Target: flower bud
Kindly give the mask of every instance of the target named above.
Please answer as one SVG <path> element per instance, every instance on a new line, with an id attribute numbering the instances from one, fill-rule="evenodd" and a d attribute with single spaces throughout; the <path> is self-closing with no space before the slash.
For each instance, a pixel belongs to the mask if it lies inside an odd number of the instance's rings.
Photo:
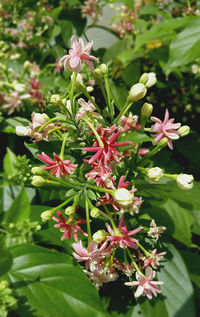
<path id="1" fill-rule="evenodd" d="M 106 64 L 101 64 L 100 67 L 101 72 L 104 74 L 106 74 L 108 72 L 108 68 Z"/>
<path id="2" fill-rule="evenodd" d="M 190 127 L 186 125 L 182 126 L 178 129 L 179 136 L 182 137 L 183 137 L 189 134 L 190 132 Z"/>
<path id="3" fill-rule="evenodd" d="M 98 81 L 102 79 L 102 73 L 100 69 L 98 68 L 96 69 L 95 69 L 94 73 L 94 77 L 96 81 Z"/>
<path id="4" fill-rule="evenodd" d="M 50 99 L 50 103 L 52 103 L 54 105 L 58 105 L 62 104 L 62 99 L 60 95 L 56 94 L 55 94 L 53 95 L 52 95 Z"/>
<path id="5" fill-rule="evenodd" d="M 33 176 L 32 181 L 33 182 L 31 182 L 33 186 L 39 187 L 44 185 L 45 181 L 45 179 L 43 177 L 39 176 L 35 175 L 37 176 Z"/>
<path id="6" fill-rule="evenodd" d="M 159 182 L 162 177 L 163 177 L 163 173 L 162 169 L 158 167 L 153 167 L 155 168 L 149 168 L 147 172 L 147 177 L 152 180 L 156 182 Z"/>
<path id="7" fill-rule="evenodd" d="M 149 88 L 156 84 L 157 80 L 156 78 L 156 74 L 153 72 L 152 72 L 148 74 L 148 79 L 145 85 L 146 88 Z"/>
<path id="8" fill-rule="evenodd" d="M 141 116 L 147 118 L 149 118 L 152 113 L 153 109 L 153 105 L 148 103 L 144 103 L 141 109 Z"/>
<path id="9" fill-rule="evenodd" d="M 165 136 L 164 138 L 160 140 L 157 146 L 160 146 L 158 147 L 162 148 L 168 145 L 168 140 Z"/>
<path id="10" fill-rule="evenodd" d="M 29 61 L 25 61 L 23 66 L 24 70 L 29 70 L 30 69 L 32 65 Z"/>
<path id="11" fill-rule="evenodd" d="M 52 217 L 54 213 L 53 210 L 46 210 L 48 211 L 44 211 L 41 215 L 42 221 L 45 222 L 49 220 L 51 220 Z"/>
<path id="12" fill-rule="evenodd" d="M 91 217 L 96 218 L 100 215 L 100 212 L 98 208 L 94 207 L 93 207 L 90 212 Z"/>
<path id="13" fill-rule="evenodd" d="M 128 99 L 133 102 L 134 101 L 138 101 L 138 100 L 143 98 L 146 94 L 147 93 L 147 89 L 145 88 L 144 84 L 140 83 L 136 83 L 138 84 L 133 85 L 130 90 L 129 94 Z"/>
<path id="14" fill-rule="evenodd" d="M 71 81 L 73 81 L 75 75 L 76 77 L 75 87 L 84 86 L 82 78 L 80 74 L 78 73 L 79 74 L 73 73 L 71 76 Z"/>
<path id="15" fill-rule="evenodd" d="M 65 214 L 69 215 L 69 216 L 74 214 L 75 210 L 75 207 L 74 206 L 70 206 L 65 209 Z"/>
<path id="16" fill-rule="evenodd" d="M 45 174 L 46 174 L 46 172 L 43 168 L 39 167 L 33 167 L 31 170 L 32 174 L 41 176 Z"/>
<path id="17" fill-rule="evenodd" d="M 94 89 L 92 86 L 87 86 L 86 90 L 87 88 L 87 92 L 91 93 L 92 91 L 93 93 Z"/>
<path id="18" fill-rule="evenodd" d="M 24 92 L 26 87 L 25 86 L 24 84 L 23 84 L 18 83 L 14 84 L 14 89 L 18 92 Z"/>
<path id="19" fill-rule="evenodd" d="M 193 175 L 184 174 L 180 174 L 178 175 L 177 176 L 176 181 L 178 186 L 183 190 L 188 190 L 193 188 L 193 182 L 194 178 Z"/>
<path id="20" fill-rule="evenodd" d="M 127 208 L 131 206 L 133 201 L 134 195 L 130 193 L 127 189 L 123 188 L 120 188 L 116 190 L 115 191 L 113 196 L 118 205 L 124 208 Z"/>
<path id="21" fill-rule="evenodd" d="M 30 128 L 28 127 L 20 126 L 16 126 L 16 134 L 19 136 L 28 136 L 30 132 Z"/>
<path id="22" fill-rule="evenodd" d="M 45 122 L 50 119 L 49 118 L 45 113 L 40 114 L 42 113 L 34 113 L 34 122 L 37 123 L 41 124 L 42 121 L 46 121 Z"/>
<path id="23" fill-rule="evenodd" d="M 94 242 L 99 243 L 100 243 L 106 239 L 107 235 L 106 231 L 104 230 L 98 230 L 98 231 L 94 233 L 92 237 L 94 241 Z"/>
<path id="24" fill-rule="evenodd" d="M 5 42 L 4 41 L 0 41 L 0 50 L 5 44 Z"/>
<path id="25" fill-rule="evenodd" d="M 141 83 L 145 85 L 146 85 L 146 84 L 148 80 L 148 76 L 149 78 L 148 73 L 143 73 L 140 78 L 139 81 L 139 83 Z"/>

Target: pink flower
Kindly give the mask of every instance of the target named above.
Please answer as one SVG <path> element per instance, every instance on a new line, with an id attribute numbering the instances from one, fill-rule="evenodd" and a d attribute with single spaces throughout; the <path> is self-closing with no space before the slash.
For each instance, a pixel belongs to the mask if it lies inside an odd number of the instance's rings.
<path id="1" fill-rule="evenodd" d="M 93 241 L 90 242 L 88 249 L 84 248 L 82 245 L 82 241 L 80 240 L 79 242 L 72 244 L 73 249 L 74 247 L 75 252 L 73 252 L 73 256 L 75 257 L 78 262 L 87 261 L 94 261 L 99 262 L 99 260 L 103 258 L 109 254 L 111 252 L 107 252 L 106 250 L 107 242 L 104 242 L 100 248 L 98 248 L 98 245 Z"/>
<path id="2" fill-rule="evenodd" d="M 128 132 L 130 130 L 139 130 L 141 129 L 141 125 L 137 123 L 138 119 L 138 116 L 136 115 L 132 115 L 130 112 L 129 117 L 127 117 L 123 116 L 121 119 L 120 124 L 123 128 L 123 132 Z"/>
<path id="3" fill-rule="evenodd" d="M 95 57 L 89 54 L 93 44 L 93 42 L 90 42 L 85 46 L 82 38 L 78 38 L 78 42 L 75 36 L 73 35 L 71 39 L 71 46 L 73 48 L 69 50 L 69 54 L 63 56 L 60 60 L 60 64 L 63 64 L 65 69 L 69 69 L 69 70 L 74 72 L 79 73 L 81 69 L 82 62 L 84 62 L 89 66 L 92 71 L 94 71 L 94 67 L 91 61 L 89 60 L 97 61 L 98 63 L 98 58 Z"/>
<path id="4" fill-rule="evenodd" d="M 3 100 L 5 103 L 4 105 L 3 103 L 2 109 L 8 110 L 8 115 L 12 114 L 15 111 L 19 111 L 20 109 L 22 100 L 25 99 L 30 98 L 30 96 L 29 94 L 19 95 L 20 94 L 16 91 L 11 91 L 10 90 L 9 95 L 6 95 Z"/>
<path id="5" fill-rule="evenodd" d="M 153 280 L 155 276 L 155 272 L 149 267 L 147 267 L 145 271 L 145 277 L 142 273 L 140 274 L 136 273 L 136 277 L 137 281 L 130 282 L 126 282 L 125 285 L 132 286 L 138 286 L 137 291 L 136 289 L 135 297 L 138 297 L 142 295 L 145 296 L 145 295 L 150 299 L 152 299 L 152 294 L 157 297 L 157 293 L 161 293 L 161 289 L 156 285 L 161 285 L 164 283 L 160 281 L 153 281 Z"/>
<path id="6" fill-rule="evenodd" d="M 54 225 L 55 228 L 60 228 L 60 231 L 63 232 L 63 236 L 62 236 L 61 240 L 68 239 L 72 239 L 72 235 L 77 243 L 78 241 L 78 232 L 79 232 L 85 236 L 87 236 L 87 233 L 86 233 L 82 230 L 78 224 L 81 223 L 86 223 L 86 220 L 82 219 L 77 219 L 69 220 L 69 217 L 67 222 L 64 217 L 63 217 L 61 212 L 58 210 L 56 213 L 60 219 L 59 219 L 54 216 L 51 218 L 59 224 Z"/>
<path id="7" fill-rule="evenodd" d="M 166 227 L 162 226 L 157 226 L 153 218 L 150 224 L 150 228 L 148 232 L 147 231 L 148 236 L 152 237 L 152 238 L 156 239 L 156 242 L 160 236 L 166 229 Z"/>
<path id="8" fill-rule="evenodd" d="M 156 253 L 157 251 L 157 249 L 154 249 L 152 252 L 152 256 L 148 258 L 149 257 L 145 258 L 144 262 L 144 266 L 146 267 L 151 266 L 155 269 L 157 269 L 157 267 L 159 264 L 159 262 L 163 257 L 166 253 L 167 252 Z"/>
<path id="9" fill-rule="evenodd" d="M 94 112 L 96 109 L 92 102 L 90 101 L 86 102 L 83 98 L 79 98 L 81 99 L 78 99 L 78 102 L 81 106 L 78 111 L 75 118 L 77 120 L 85 116 L 86 113 L 90 112 Z"/>
<path id="10" fill-rule="evenodd" d="M 106 129 L 107 128 L 98 127 L 97 132 L 100 136 L 102 142 L 104 146 L 103 147 L 99 146 L 99 144 L 97 140 L 94 142 L 93 147 L 86 147 L 82 150 L 97 153 L 87 162 L 90 164 L 96 161 L 100 162 L 104 165 L 110 164 L 112 160 L 118 163 L 120 162 L 120 161 L 119 157 L 123 157 L 123 154 L 120 153 L 116 148 L 116 147 L 128 145 L 132 144 L 133 143 L 129 141 L 119 142 L 121 143 L 116 143 L 116 141 L 120 135 L 122 131 L 121 127 L 116 133 L 113 132 L 117 129 L 116 125 L 114 125 L 110 127 Z M 110 133 L 112 135 L 109 137 Z"/>
<path id="11" fill-rule="evenodd" d="M 62 176 L 64 176 L 67 180 L 69 172 L 70 173 L 73 173 L 75 168 L 79 165 L 75 164 L 71 164 L 71 161 L 69 160 L 65 160 L 63 161 L 54 151 L 53 155 L 56 160 L 57 161 L 55 161 L 48 156 L 43 152 L 41 153 L 43 154 L 37 154 L 38 158 L 42 161 L 48 164 L 48 166 L 40 166 L 44 169 L 50 170 L 50 173 L 58 178 L 59 178 Z"/>
<path id="12" fill-rule="evenodd" d="M 113 230 L 110 226 L 111 225 L 106 224 L 107 230 L 108 230 L 110 234 L 111 235 L 107 237 L 107 241 L 111 241 L 110 248 L 115 245 L 119 245 L 122 248 L 130 247 L 136 249 L 138 248 L 137 242 L 139 241 L 130 236 L 132 236 L 142 230 L 142 227 L 138 227 L 138 228 L 131 231 L 128 231 L 128 229 L 125 225 L 124 218 L 122 214 L 119 224 L 119 225 L 117 230 Z"/>
<path id="13" fill-rule="evenodd" d="M 157 134 L 152 136 L 155 140 L 156 144 L 157 143 L 162 139 L 165 137 L 168 139 L 168 145 L 170 149 L 173 149 L 173 146 L 171 140 L 175 140 L 179 138 L 178 131 L 175 131 L 180 128 L 181 124 L 179 123 L 173 123 L 175 118 L 169 119 L 169 114 L 168 109 L 166 109 L 164 121 L 162 122 L 159 118 L 153 117 L 151 115 L 151 120 L 155 122 L 155 125 L 152 125 L 151 128 L 151 132 L 155 132 Z"/>

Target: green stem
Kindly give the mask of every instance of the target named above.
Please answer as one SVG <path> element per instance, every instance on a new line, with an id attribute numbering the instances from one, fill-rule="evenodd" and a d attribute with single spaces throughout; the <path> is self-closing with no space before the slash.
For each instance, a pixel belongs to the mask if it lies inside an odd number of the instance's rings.
<path id="1" fill-rule="evenodd" d="M 57 117 L 53 118 L 49 120 L 39 128 L 38 133 L 42 132 L 43 129 L 49 124 L 55 121 L 65 121 L 65 118 L 63 117 Z"/>
<path id="2" fill-rule="evenodd" d="M 70 101 L 72 112 L 75 116 L 74 111 L 73 103 L 74 89 L 75 85 L 77 76 L 77 73 L 73 73 L 72 82 L 71 88 L 70 91 Z"/>
<path id="3" fill-rule="evenodd" d="M 111 214 L 107 206 L 105 205 L 104 204 L 104 208 L 108 216 L 113 228 L 113 230 L 117 230 L 117 228 L 115 224 Z"/>
<path id="4" fill-rule="evenodd" d="M 62 141 L 62 138 L 58 135 L 60 134 L 58 134 L 55 132 L 54 131 L 55 136 Z"/>
<path id="5" fill-rule="evenodd" d="M 101 110 L 93 99 L 87 91 L 87 90 L 84 86 L 80 86 L 80 88 L 83 93 L 88 99 L 88 100 L 92 101 L 91 102 L 95 107 L 98 113 L 102 115 L 102 111 Z"/>
<path id="6" fill-rule="evenodd" d="M 63 139 L 61 150 L 61 151 L 59 156 L 62 161 L 64 158 L 64 152 L 67 139 L 69 135 L 69 133 L 66 133 Z"/>
<path id="7" fill-rule="evenodd" d="M 86 217 L 87 225 L 88 241 L 88 246 L 89 244 L 90 243 L 92 239 L 91 232 L 90 223 L 89 212 L 88 197 L 86 196 L 85 206 L 86 208 Z"/>
<path id="8" fill-rule="evenodd" d="M 53 128 L 53 129 L 48 131 L 48 134 L 52 133 L 56 131 L 58 131 L 64 127 L 61 126 L 59 127 Z"/>
<path id="9" fill-rule="evenodd" d="M 117 117 L 114 121 L 114 123 L 115 123 L 117 124 L 120 120 L 122 116 L 126 113 L 133 103 L 134 102 L 130 102 L 128 98 L 127 98 L 126 102 L 122 109 Z"/>
<path id="10" fill-rule="evenodd" d="M 110 112 L 111 117 L 112 119 L 114 114 L 113 112 L 113 108 L 111 104 L 111 101 L 110 90 L 108 78 L 108 72 L 106 72 L 106 74 L 104 76 L 106 90 L 107 96 L 107 100 L 108 108 Z"/>
<path id="11" fill-rule="evenodd" d="M 94 189 L 98 191 L 102 192 L 106 193 L 104 192 L 111 194 L 112 196 L 115 190 L 113 190 L 101 187 L 97 187 L 92 185 L 87 184 L 88 187 Z"/>
<path id="12" fill-rule="evenodd" d="M 178 175 L 179 174 L 165 174 L 164 172 L 163 176 L 174 180 L 176 181 L 176 179 Z"/>
<path id="13" fill-rule="evenodd" d="M 137 243 L 137 244 L 144 252 L 146 256 L 152 258 L 153 255 L 149 252 L 138 242 Z"/>
<path id="14" fill-rule="evenodd" d="M 85 118 L 80 118 L 80 120 L 82 120 L 86 122 L 89 126 L 95 135 L 98 141 L 99 145 L 103 148 L 104 148 L 104 146 L 103 142 L 102 142 L 100 137 L 96 130 L 95 129 L 95 128 L 92 123 L 93 122 L 91 122 Z"/>
<path id="15" fill-rule="evenodd" d="M 68 203 L 74 199 L 75 195 L 69 198 L 59 205 L 53 208 L 52 210 L 55 211 L 63 207 L 68 204 Z"/>
<path id="16" fill-rule="evenodd" d="M 140 270 L 137 264 L 133 258 L 133 256 L 132 256 L 130 251 L 127 247 L 127 252 L 136 270 L 139 276 L 140 275 L 142 274 L 145 278 L 144 274 L 140 271 Z"/>

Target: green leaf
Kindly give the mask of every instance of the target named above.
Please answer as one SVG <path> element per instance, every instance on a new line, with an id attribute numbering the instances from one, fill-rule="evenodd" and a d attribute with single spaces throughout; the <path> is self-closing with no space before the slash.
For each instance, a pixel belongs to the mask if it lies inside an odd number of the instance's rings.
<path id="1" fill-rule="evenodd" d="M 11 252 L 13 256 L 13 264 L 9 273 L 8 272 L 8 277 L 16 288 L 16 291 L 19 296 L 25 296 L 28 302 L 37 312 L 37 316 L 56 317 L 65 317 L 86 316 L 102 317 L 109 316 L 103 308 L 98 296 L 97 292 L 79 266 L 69 256 L 40 247 L 26 244 L 27 245 L 21 245 L 11 248 Z"/>
<path id="2" fill-rule="evenodd" d="M 200 17 L 196 17 L 195 19 L 188 24 L 187 25 L 182 32 L 180 32 L 172 42 L 171 42 L 169 50 L 169 59 L 168 63 L 165 68 L 165 71 L 167 75 L 172 71 L 172 69 L 180 66 L 185 65 L 193 61 L 199 57 L 200 53 Z"/>
<path id="3" fill-rule="evenodd" d="M 200 259 L 199 254 L 195 253 L 193 253 L 190 251 L 181 251 L 181 254 L 186 264 L 191 280 L 200 288 L 200 270 L 199 272 L 200 264 Z"/>
<path id="4" fill-rule="evenodd" d="M 2 238 L 0 240 L 0 256 L 1 254 L 0 259 L 0 276 L 1 276 L 8 272 L 12 264 L 12 258 L 11 254 L 9 250 L 5 249 L 4 244 L 4 242 Z"/>
<path id="5" fill-rule="evenodd" d="M 30 122 L 30 121 L 24 118 L 18 117 L 13 117 L 11 118 L 7 118 L 4 122 L 4 127 L 2 131 L 6 133 L 14 133 L 15 135 L 16 131 L 16 126 L 28 126 Z"/>
<path id="6" fill-rule="evenodd" d="M 4 218 L 3 220 L 3 224 L 4 222 L 8 227 L 9 223 L 14 223 L 16 224 L 22 221 L 23 220 L 28 219 L 30 212 L 30 203 L 29 198 L 24 187 L 23 186 L 21 190 L 19 193 L 13 201 L 11 205 L 7 211 L 6 210 Z"/>
<path id="7" fill-rule="evenodd" d="M 60 21 L 61 33 L 62 37 L 64 42 L 67 47 L 70 47 L 70 40 L 73 34 L 73 25 L 71 21 L 62 20 Z"/>
<path id="8" fill-rule="evenodd" d="M 140 306 L 142 312 L 145 317 L 169 317 L 164 301 L 159 299 L 159 298 L 154 299 L 156 300 L 150 301 L 146 299 Z"/>
<path id="9" fill-rule="evenodd" d="M 164 283 L 161 287 L 163 296 L 165 296 L 165 300 L 164 300 L 169 317 L 196 317 L 193 294 L 193 288 L 191 282 L 189 278 L 188 273 L 183 260 L 181 256 L 174 246 L 170 245 L 166 245 L 166 250 L 170 258 L 165 263 L 163 268 L 157 273 L 159 281 L 163 281 Z"/>
<path id="10" fill-rule="evenodd" d="M 126 99 L 128 95 L 128 91 L 125 86 L 120 85 L 122 86 L 116 86 L 114 82 L 110 79 L 109 81 L 112 98 L 114 99 L 115 104 L 119 110 L 121 110 L 126 101 Z"/>
<path id="11" fill-rule="evenodd" d="M 158 10 L 157 5 L 153 4 L 147 4 L 149 5 L 145 5 L 140 8 L 139 14 L 140 16 L 145 15 L 152 15 L 156 14 Z"/>
<path id="12" fill-rule="evenodd" d="M 118 142 L 128 141 L 132 141 L 134 143 L 132 144 L 137 144 L 143 142 L 152 142 L 152 138 L 151 138 L 145 133 L 138 131 L 133 131 L 126 133 L 127 134 L 121 136 L 118 138 Z"/>
<path id="13" fill-rule="evenodd" d="M 18 172 L 17 168 L 15 166 L 16 161 L 17 163 L 17 158 L 15 154 L 8 148 L 7 147 L 7 152 L 3 160 L 3 167 L 6 174 L 12 177 Z"/>
<path id="14" fill-rule="evenodd" d="M 193 219 L 191 215 L 189 210 L 186 208 L 181 207 L 178 203 L 171 199 L 168 199 L 165 203 L 161 205 L 166 211 L 172 219 L 174 224 L 174 231 L 172 236 L 179 241 L 187 245 L 191 245 L 191 235 L 192 237 L 191 230 L 191 226 L 193 223 Z"/>
<path id="15" fill-rule="evenodd" d="M 107 50 L 106 51 L 103 57 L 103 62 L 106 63 L 111 60 L 115 57 L 120 53 L 129 48 L 131 43 L 130 44 L 130 40 L 126 39 L 123 39 L 118 41 Z"/>

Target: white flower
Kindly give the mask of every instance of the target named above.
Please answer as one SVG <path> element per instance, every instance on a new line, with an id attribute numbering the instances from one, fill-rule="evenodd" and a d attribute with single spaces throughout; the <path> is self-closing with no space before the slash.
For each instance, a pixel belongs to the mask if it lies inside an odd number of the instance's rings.
<path id="1" fill-rule="evenodd" d="M 30 134 L 31 130 L 27 125 L 27 127 L 23 126 L 16 126 L 16 134 L 19 136 L 28 136 Z"/>
<path id="2" fill-rule="evenodd" d="M 132 101 L 136 101 L 143 98 L 146 94 L 147 93 L 147 89 L 146 89 L 144 84 L 140 83 L 136 83 L 138 84 L 133 85 L 130 90 L 129 95 L 129 100 Z"/>
<path id="3" fill-rule="evenodd" d="M 123 188 L 120 188 L 116 190 L 113 197 L 114 197 L 114 198 L 118 205 L 124 208 L 127 208 L 131 206 L 133 202 L 134 195 L 130 193 L 127 189 Z"/>
<path id="4" fill-rule="evenodd" d="M 153 167 L 155 168 L 149 168 L 147 172 L 147 177 L 152 180 L 156 182 L 159 182 L 162 177 L 163 177 L 163 173 L 162 169 L 158 167 Z"/>
<path id="5" fill-rule="evenodd" d="M 21 92 L 20 93 L 25 91 L 25 87 L 26 88 L 24 84 L 23 84 L 18 83 L 14 84 L 14 88 L 17 92 Z"/>
<path id="6" fill-rule="evenodd" d="M 193 188 L 193 182 L 194 178 L 193 175 L 183 174 L 179 174 L 176 179 L 177 185 L 183 190 L 188 190 Z"/>
<path id="7" fill-rule="evenodd" d="M 145 86 L 146 88 L 150 88 L 151 87 L 157 82 L 156 75 L 154 72 L 150 72 L 152 73 L 148 73 L 148 79 Z"/>

